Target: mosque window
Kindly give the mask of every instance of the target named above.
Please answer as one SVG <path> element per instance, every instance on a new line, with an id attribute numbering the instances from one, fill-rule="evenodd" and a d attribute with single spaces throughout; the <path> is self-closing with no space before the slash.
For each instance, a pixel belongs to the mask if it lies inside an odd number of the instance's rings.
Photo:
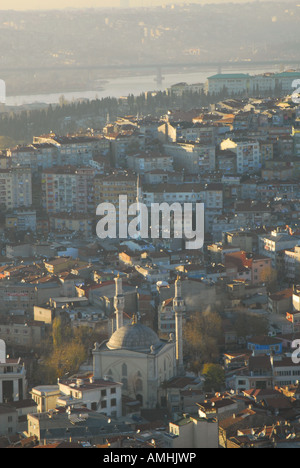
<path id="1" fill-rule="evenodd" d="M 122 374 L 123 376 L 127 376 L 127 366 L 124 362 L 122 365 Z"/>

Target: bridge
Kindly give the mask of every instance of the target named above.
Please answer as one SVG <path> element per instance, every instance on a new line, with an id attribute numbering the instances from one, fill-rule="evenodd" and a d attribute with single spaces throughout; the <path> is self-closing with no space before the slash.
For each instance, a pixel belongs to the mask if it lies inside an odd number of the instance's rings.
<path id="1" fill-rule="evenodd" d="M 149 70 L 153 70 L 156 76 L 156 83 L 161 84 L 163 80 L 163 70 L 195 69 L 200 70 L 216 70 L 216 73 L 220 73 L 225 69 L 245 69 L 245 71 L 259 69 L 263 69 L 267 72 L 269 67 L 278 67 L 278 71 L 283 67 L 300 68 L 300 57 L 299 60 L 274 59 L 267 61 L 254 61 L 250 60 L 240 61 L 208 62 L 195 61 L 191 62 L 165 63 L 141 63 L 107 64 L 95 64 L 91 65 L 79 64 L 64 65 L 36 66 L 4 67 L 0 67 L 0 76 L 9 73 L 18 73 L 68 71 L 97 71 L 130 70 L 134 71 Z"/>

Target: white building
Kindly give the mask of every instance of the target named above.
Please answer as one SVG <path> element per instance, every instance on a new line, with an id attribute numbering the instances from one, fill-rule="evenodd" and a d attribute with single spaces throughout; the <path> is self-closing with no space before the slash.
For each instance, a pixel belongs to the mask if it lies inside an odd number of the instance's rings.
<path id="1" fill-rule="evenodd" d="M 248 74 L 238 73 L 231 74 L 217 74 L 212 76 L 208 78 L 206 85 L 206 91 L 212 94 L 218 94 L 226 90 L 228 95 L 232 95 L 250 92 L 251 88 L 252 77 Z"/>
<path id="2" fill-rule="evenodd" d="M 217 74 L 208 78 L 206 84 L 205 89 L 207 93 L 219 93 L 226 92 L 227 95 L 236 95 L 249 93 L 252 94 L 258 94 L 272 92 L 276 91 L 288 94 L 292 94 L 295 89 L 293 86 L 294 81 L 300 79 L 300 72 L 292 71 L 288 71 L 280 73 L 267 73 L 253 76 L 248 74 L 239 73 L 225 74 Z"/>
<path id="3" fill-rule="evenodd" d="M 209 418 L 204 418 L 199 416 L 193 417 L 185 413 L 182 418 L 169 424 L 169 433 L 165 435 L 166 442 L 170 448 L 178 449 L 181 448 L 219 448 L 219 427 L 217 419 Z"/>
<path id="4" fill-rule="evenodd" d="M 65 407 L 76 408 L 85 407 L 89 410 L 95 411 L 109 416 L 118 418 L 122 416 L 122 412 L 121 383 L 111 381 L 107 379 L 96 379 L 92 376 L 87 378 L 80 378 L 80 376 L 74 377 L 58 381 L 57 385 L 43 385 L 34 387 L 30 392 L 33 400 L 37 403 L 37 411 L 41 413 L 61 407 Z"/>
<path id="5" fill-rule="evenodd" d="M 272 231 L 270 235 L 259 237 L 259 253 L 260 253 L 268 257 L 272 258 L 272 266 L 276 267 L 277 258 L 278 252 L 290 249 L 292 249 L 299 244 L 300 241 L 299 236 L 293 236 L 286 232 Z"/>
<path id="6" fill-rule="evenodd" d="M 273 371 L 273 386 L 283 387 L 284 386 L 295 385 L 299 381 L 300 377 L 300 364 L 294 363 L 291 357 L 285 357 L 279 356 L 281 357 L 275 358 L 277 357 L 271 358 L 272 367 Z"/>
<path id="7" fill-rule="evenodd" d="M 58 383 L 60 391 L 63 395 L 57 400 L 57 405 L 72 406 L 84 406 L 91 410 L 113 417 L 118 418 L 122 416 L 122 383 L 111 381 L 106 377 L 103 379 L 95 379 L 92 375 L 92 377 L 85 379 L 78 378 L 70 379 Z"/>
<path id="8" fill-rule="evenodd" d="M 25 368 L 20 359 L 12 359 L 7 357 L 6 352 L 6 345 L 4 341 L 0 339 L 0 403 L 6 403 L 19 401 L 23 400 L 26 396 L 27 383 L 26 376 L 26 372 Z"/>

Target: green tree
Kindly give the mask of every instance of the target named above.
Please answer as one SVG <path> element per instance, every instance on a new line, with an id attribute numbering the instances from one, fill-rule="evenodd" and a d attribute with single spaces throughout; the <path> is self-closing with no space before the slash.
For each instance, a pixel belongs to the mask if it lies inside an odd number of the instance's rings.
<path id="1" fill-rule="evenodd" d="M 205 380 L 204 387 L 205 391 L 220 391 L 224 388 L 225 380 L 225 373 L 223 367 L 218 364 L 210 363 L 208 363 L 203 366 L 202 373 L 202 374 L 205 378 Z"/>

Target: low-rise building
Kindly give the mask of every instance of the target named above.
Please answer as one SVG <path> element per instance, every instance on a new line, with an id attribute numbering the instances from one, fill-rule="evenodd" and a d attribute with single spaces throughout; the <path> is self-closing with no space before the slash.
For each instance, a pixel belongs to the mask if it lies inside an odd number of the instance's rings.
<path id="1" fill-rule="evenodd" d="M 0 403 L 8 403 L 16 401 L 20 401 L 26 398 L 27 393 L 27 389 L 26 370 L 24 364 L 20 358 L 15 358 L 17 359 L 7 357 L 6 350 L 6 344 L 4 340 L 0 340 Z"/>
<path id="2" fill-rule="evenodd" d="M 168 441 L 170 448 L 178 449 L 183 448 L 218 448 L 218 423 L 216 418 L 206 418 L 196 415 L 184 414 L 182 417 L 175 421 L 169 423 L 169 432 L 166 436 L 166 441 Z"/>
<path id="3" fill-rule="evenodd" d="M 59 379 L 57 385 L 43 385 L 35 387 L 30 392 L 33 399 L 37 404 L 38 413 L 42 413 L 62 407 L 68 408 L 84 408 L 101 413 L 111 417 L 120 418 L 122 415 L 122 405 L 121 390 L 122 384 L 106 379 L 96 379 L 92 376 L 88 378 L 79 376 L 76 378 L 71 378 L 63 380 Z"/>

